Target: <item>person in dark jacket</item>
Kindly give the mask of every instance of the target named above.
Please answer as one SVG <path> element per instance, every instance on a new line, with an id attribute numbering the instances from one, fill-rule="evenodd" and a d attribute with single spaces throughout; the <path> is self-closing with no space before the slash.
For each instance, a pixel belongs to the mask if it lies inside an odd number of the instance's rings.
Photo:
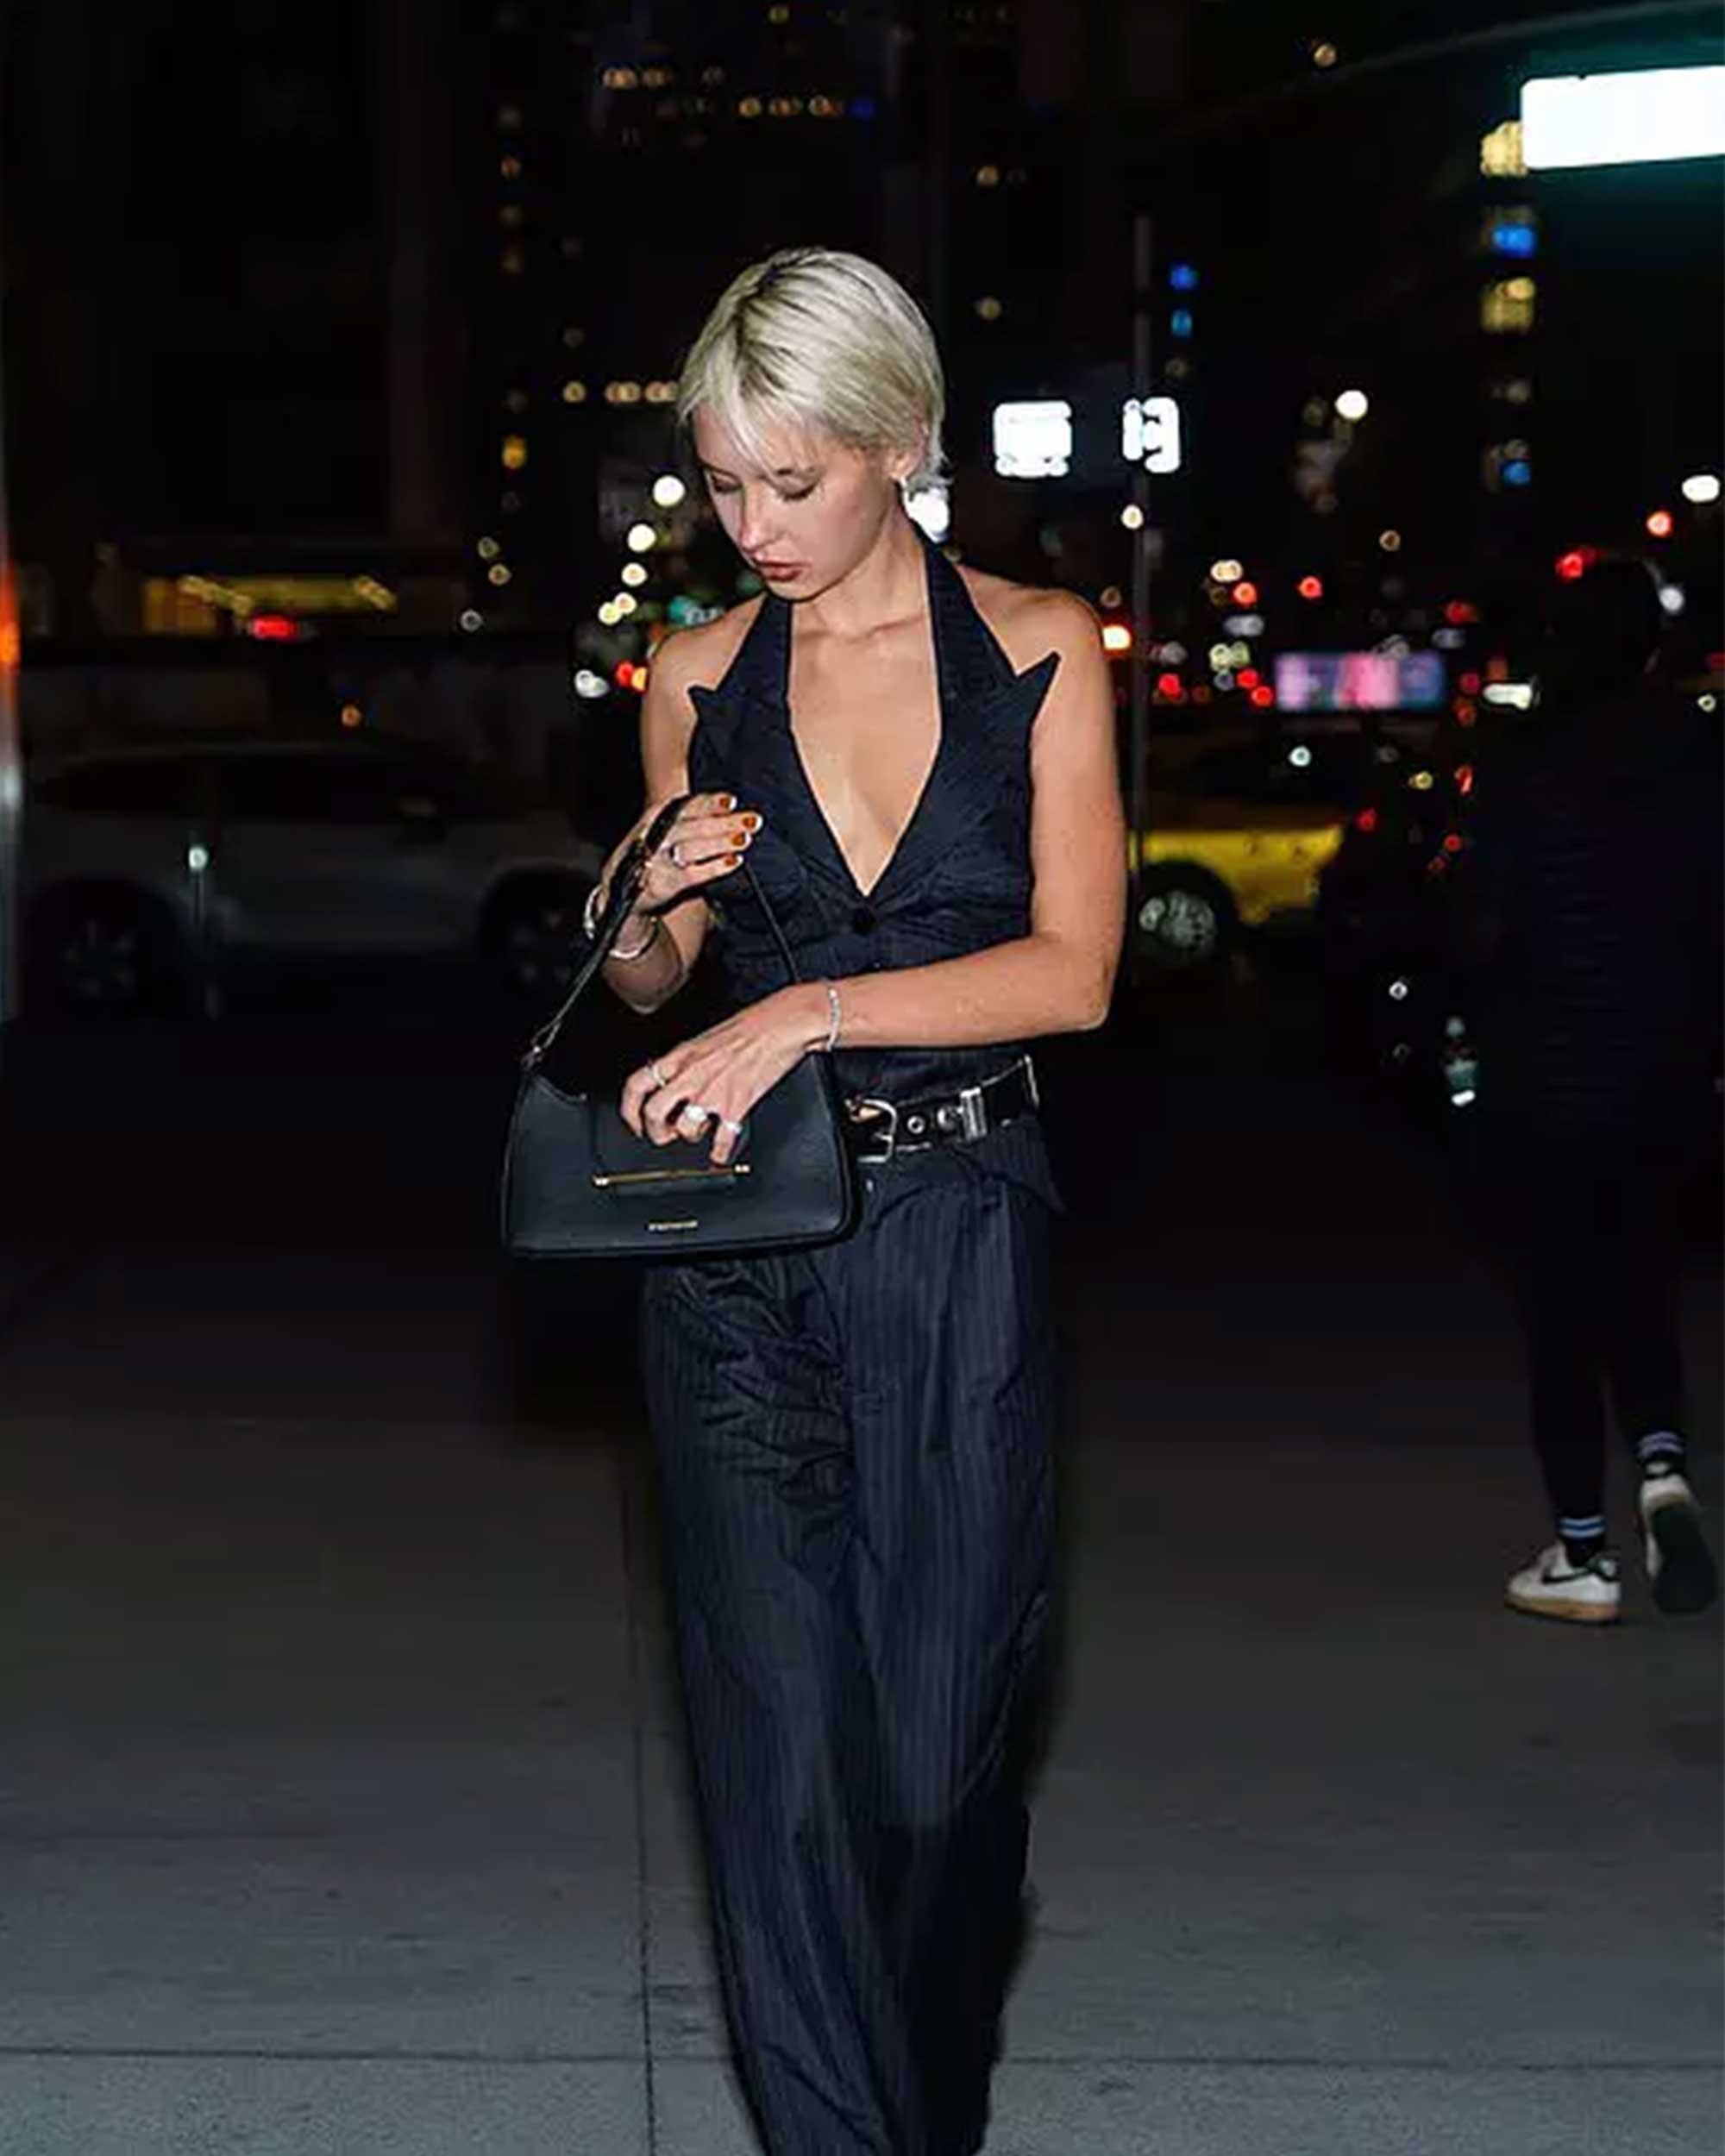
<path id="1" fill-rule="evenodd" d="M 1718 724 L 1662 685 L 1654 668 L 1663 618 L 1656 580 L 1647 563 L 1627 559 L 1599 562 L 1552 603 L 1539 702 L 1521 735 L 1480 757 L 1474 817 L 1454 891 L 1462 961 L 1471 981 L 1484 1157 L 1517 1288 L 1528 1351 L 1533 1434 L 1556 1523 L 1556 1539 L 1507 1583 L 1509 1606 L 1529 1614 L 1596 1625 L 1618 1619 L 1622 1590 L 1605 1520 L 1603 1378 L 1636 1462 L 1638 1527 L 1655 1605 L 1672 1614 L 1700 1610 L 1714 1599 L 1717 1579 L 1685 1467 L 1682 1369 L 1671 1297 L 1681 1250 L 1672 1205 L 1695 1162 L 1719 1066 L 1720 761 Z"/>

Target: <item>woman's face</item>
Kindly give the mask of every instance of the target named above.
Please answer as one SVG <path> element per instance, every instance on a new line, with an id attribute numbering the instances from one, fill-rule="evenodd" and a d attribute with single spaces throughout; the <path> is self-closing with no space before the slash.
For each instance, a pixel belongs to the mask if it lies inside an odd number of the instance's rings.
<path id="1" fill-rule="evenodd" d="M 810 599 L 840 582 L 869 555 L 893 516 L 900 512 L 899 479 L 911 467 L 911 458 L 859 451 L 823 435 L 781 426 L 765 430 L 752 458 L 726 427 L 703 405 L 693 415 L 693 440 L 710 498 L 727 536 L 769 588 L 788 599 Z"/>

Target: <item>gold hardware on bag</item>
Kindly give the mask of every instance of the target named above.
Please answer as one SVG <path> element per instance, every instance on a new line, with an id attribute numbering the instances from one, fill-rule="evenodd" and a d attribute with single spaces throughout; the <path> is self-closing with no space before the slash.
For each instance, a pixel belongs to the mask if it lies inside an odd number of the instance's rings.
<path id="1" fill-rule="evenodd" d="M 749 1175 L 752 1171 L 749 1163 L 737 1163 L 721 1166 L 680 1167 L 610 1173 L 593 1172 L 590 1179 L 592 1187 L 598 1189 L 654 1185 L 674 1181 L 706 1181 L 733 1179 Z"/>

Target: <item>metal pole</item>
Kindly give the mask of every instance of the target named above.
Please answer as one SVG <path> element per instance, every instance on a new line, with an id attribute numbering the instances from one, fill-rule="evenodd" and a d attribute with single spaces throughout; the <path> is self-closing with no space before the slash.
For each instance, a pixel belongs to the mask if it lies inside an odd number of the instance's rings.
<path id="1" fill-rule="evenodd" d="M 1132 536 L 1131 587 L 1132 646 L 1129 661 L 1130 722 L 1128 788 L 1131 842 L 1129 856 L 1128 975 L 1135 983 L 1143 969 L 1138 922 L 1143 877 L 1142 851 L 1148 837 L 1148 755 L 1150 724 L 1150 607 L 1153 539 L 1150 521 L 1150 477 L 1142 459 L 1133 468 L 1132 500 L 1139 515 Z M 1132 231 L 1132 340 L 1131 395 L 1141 402 L 1152 392 L 1151 302 L 1153 237 L 1151 214 L 1141 210 L 1134 216 Z"/>
<path id="2" fill-rule="evenodd" d="M 4 384 L 0 375 L 0 1065 L 3 1065 L 13 1022 L 18 1014 L 21 941 L 17 918 L 22 775 L 17 690 L 21 654 L 21 637 L 16 573 L 11 555 L 5 470 Z M 0 309 L 3 309 L 4 291 L 0 290 Z"/>

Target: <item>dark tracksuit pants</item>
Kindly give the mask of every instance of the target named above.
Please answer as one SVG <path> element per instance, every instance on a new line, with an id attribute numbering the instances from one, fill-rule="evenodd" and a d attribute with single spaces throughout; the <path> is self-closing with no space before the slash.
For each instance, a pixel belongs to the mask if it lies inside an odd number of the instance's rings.
<path id="1" fill-rule="evenodd" d="M 965 2156 L 981 2145 L 999 2014 L 1018 1929 L 1029 1821 L 1014 1768 L 1013 1721 L 1045 1616 L 1052 1520 L 1045 1206 L 1023 1187 L 950 1153 L 870 1173 L 863 1224 L 852 1239 L 818 1252 L 669 1269 L 649 1276 L 643 1315 L 648 1387 L 659 1452 L 681 1658 L 705 1826 L 722 1977 L 744 2079 L 769 2156 Z"/>
<path id="2" fill-rule="evenodd" d="M 1681 1432 L 1683 1379 L 1672 1301 L 1679 1249 L 1672 1219 L 1673 1180 L 1680 1170 L 1667 1148 L 1650 1142 L 1645 1126 L 1584 1125 L 1576 1129 L 1529 1116 L 1506 1123 L 1497 1150 L 1509 1247 L 1527 1342 L 1534 1436 L 1552 1510 L 1559 1520 L 1586 1520 L 1603 1514 L 1606 1435 L 1602 1379 L 1608 1386 L 1622 1433 L 1632 1446 L 1651 1433 Z"/>

